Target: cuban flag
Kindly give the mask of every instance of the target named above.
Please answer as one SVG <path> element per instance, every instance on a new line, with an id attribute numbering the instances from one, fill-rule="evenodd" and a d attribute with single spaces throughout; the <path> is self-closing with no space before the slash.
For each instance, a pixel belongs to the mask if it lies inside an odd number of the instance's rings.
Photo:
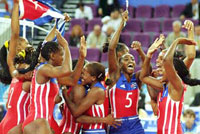
<path id="1" fill-rule="evenodd" d="M 59 19 L 63 19 L 65 18 L 63 14 L 60 11 L 53 7 L 49 4 L 42 0 L 21 0 L 19 1 L 20 19 L 24 19 L 31 20 L 36 24 L 34 25 L 42 25 L 46 23 L 51 21 L 51 20 L 55 18 Z"/>
<path id="2" fill-rule="evenodd" d="M 35 25 L 42 25 L 46 23 L 51 21 L 52 19 L 56 18 L 56 23 L 57 29 L 61 32 L 62 36 L 64 36 L 65 30 L 65 21 L 64 19 L 65 17 L 60 11 L 53 7 L 49 4 L 42 0 L 20 0 L 19 3 L 19 8 L 20 16 L 19 14 L 20 19 L 25 19 L 33 21 Z M 53 41 L 57 41 L 57 39 L 55 37 Z"/>

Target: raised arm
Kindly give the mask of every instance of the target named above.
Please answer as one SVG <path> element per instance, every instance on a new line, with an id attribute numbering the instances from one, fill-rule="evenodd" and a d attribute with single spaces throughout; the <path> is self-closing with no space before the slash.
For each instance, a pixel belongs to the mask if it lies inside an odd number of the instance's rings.
<path id="1" fill-rule="evenodd" d="M 49 64 L 44 65 L 43 67 L 39 69 L 38 74 L 48 78 L 56 78 L 63 77 L 67 75 L 70 75 L 72 71 L 70 63 L 71 57 L 71 56 L 68 45 L 67 41 L 64 39 L 58 30 L 56 30 L 56 34 L 58 41 L 59 45 L 61 45 L 64 49 L 65 53 L 65 57 L 62 65 L 63 66 L 55 67 Z"/>
<path id="2" fill-rule="evenodd" d="M 140 73 L 140 77 L 139 77 L 142 82 L 156 89 L 162 89 L 162 87 L 163 87 L 161 82 L 155 78 L 151 76 L 150 75 L 150 70 L 149 72 L 150 65 L 150 61 L 152 57 L 154 52 L 156 51 L 163 42 L 164 41 L 164 37 L 162 34 L 159 39 L 157 38 L 148 50 L 147 55 L 145 58 L 145 60 L 143 64 L 142 69 Z"/>
<path id="3" fill-rule="evenodd" d="M 183 89 L 182 82 L 182 81 L 178 75 L 174 67 L 173 61 L 174 57 L 174 53 L 178 44 L 182 44 L 195 45 L 196 43 L 192 40 L 190 40 L 186 38 L 179 38 L 175 40 L 169 48 L 167 52 L 164 57 L 163 62 L 164 67 L 168 81 L 170 82 L 173 87 L 173 89 L 177 90 L 181 90 Z"/>
<path id="4" fill-rule="evenodd" d="M 121 32 L 124 26 L 124 24 L 128 19 L 128 11 L 124 11 L 126 12 L 123 12 L 122 16 L 122 20 L 117 30 L 112 38 L 109 46 L 108 55 L 109 72 L 110 76 L 113 74 L 114 74 L 119 71 L 118 60 L 117 56 L 116 55 L 116 48 L 119 41 L 120 35 Z"/>
<path id="5" fill-rule="evenodd" d="M 86 43 L 84 35 L 82 38 L 81 36 L 81 45 L 79 51 L 80 55 L 79 56 L 78 62 L 74 70 L 71 74 L 72 75 L 61 78 L 58 79 L 58 82 L 63 85 L 72 86 L 76 85 L 80 77 L 84 63 L 86 55 L 87 55 L 87 48 Z"/>
<path id="6" fill-rule="evenodd" d="M 15 69 L 16 71 L 14 64 L 14 58 L 16 54 L 16 48 L 18 44 L 19 34 L 20 30 L 19 25 L 19 4 L 17 0 L 15 2 L 14 0 L 13 12 L 12 10 L 11 26 L 12 31 L 11 34 L 11 38 L 9 47 L 9 51 L 7 61 L 9 68 L 10 73 L 13 78 L 16 75 L 14 74 L 13 73 Z"/>
<path id="7" fill-rule="evenodd" d="M 56 27 L 56 22 L 54 26 L 55 27 L 53 27 L 47 36 L 46 35 L 45 41 L 52 41 L 54 39 L 55 35 Z M 66 23 L 67 22 L 71 20 L 71 19 L 67 13 L 64 14 L 65 18 Z"/>
<path id="8" fill-rule="evenodd" d="M 83 114 L 85 112 L 94 104 L 99 100 L 102 95 L 104 95 L 104 93 L 101 89 L 100 91 L 97 87 L 95 87 L 89 91 L 86 97 L 84 97 L 81 101 L 79 105 L 77 105 L 73 102 L 72 101 L 68 96 L 64 97 L 65 99 L 65 101 L 69 108 L 73 116 L 74 117 L 76 118 Z M 66 94 L 64 89 L 63 94 Z M 82 88 L 84 88 L 83 86 Z"/>
<path id="9" fill-rule="evenodd" d="M 145 54 L 141 46 L 142 46 L 140 42 L 138 41 L 133 41 L 131 46 L 133 49 L 133 50 L 137 51 L 137 52 L 141 58 L 142 62 L 144 62 L 146 54 L 145 56 Z"/>
<path id="10" fill-rule="evenodd" d="M 186 44 L 185 49 L 186 59 L 185 57 L 184 62 L 187 68 L 189 69 L 193 62 L 196 56 L 196 52 L 195 47 L 194 45 L 187 45 Z M 187 19 L 184 23 L 183 28 L 187 29 L 188 31 L 188 38 L 192 40 L 194 40 L 194 25 L 192 21 L 188 20 Z"/>

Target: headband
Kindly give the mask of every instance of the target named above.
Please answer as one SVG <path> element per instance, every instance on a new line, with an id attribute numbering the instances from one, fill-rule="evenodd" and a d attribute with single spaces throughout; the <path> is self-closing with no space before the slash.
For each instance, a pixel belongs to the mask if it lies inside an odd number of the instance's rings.
<path id="1" fill-rule="evenodd" d="M 18 55 L 19 56 L 23 56 L 21 57 L 25 58 L 26 54 L 25 50 L 23 50 L 19 52 Z"/>
<path id="2" fill-rule="evenodd" d="M 4 45 L 7 50 L 9 46 L 8 44 L 8 41 L 9 40 L 5 41 Z"/>

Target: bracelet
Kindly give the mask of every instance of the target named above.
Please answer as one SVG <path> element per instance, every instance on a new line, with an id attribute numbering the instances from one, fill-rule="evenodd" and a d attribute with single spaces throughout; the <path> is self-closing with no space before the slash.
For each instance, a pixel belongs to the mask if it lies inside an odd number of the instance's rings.
<path id="1" fill-rule="evenodd" d="M 19 71 L 15 70 L 12 72 L 13 76 L 15 76 L 19 73 L 17 72 Z"/>

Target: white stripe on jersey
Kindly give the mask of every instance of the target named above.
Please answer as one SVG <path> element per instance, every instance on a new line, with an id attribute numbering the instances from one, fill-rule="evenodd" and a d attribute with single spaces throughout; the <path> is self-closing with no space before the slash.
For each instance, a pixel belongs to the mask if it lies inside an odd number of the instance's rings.
<path id="1" fill-rule="evenodd" d="M 74 134 L 76 134 L 77 133 L 78 123 L 76 123 L 75 126 Z"/>
<path id="2" fill-rule="evenodd" d="M 26 114 L 26 107 L 27 103 L 30 98 L 30 94 L 28 92 L 27 97 L 24 104 L 23 108 L 24 112 L 24 120 L 25 120 L 27 115 Z"/>
<path id="3" fill-rule="evenodd" d="M 22 91 L 20 95 L 19 99 L 17 103 L 17 114 L 18 116 L 17 119 L 18 117 L 17 126 L 20 122 L 21 118 L 20 113 L 21 115 L 20 106 L 21 102 L 26 93 Z"/>
<path id="4" fill-rule="evenodd" d="M 136 105 L 136 108 L 138 108 L 139 100 L 140 94 L 140 90 L 138 90 L 138 97 Z M 136 110 L 136 114 L 138 115 L 138 110 Z"/>
<path id="5" fill-rule="evenodd" d="M 114 118 L 116 118 L 116 112 L 115 99 L 115 94 L 116 88 L 116 84 L 115 84 L 110 92 L 112 92 L 113 89 L 113 94 L 112 98 L 113 102 L 113 106 Z"/>
<path id="6" fill-rule="evenodd" d="M 94 117 L 96 117 L 95 110 L 96 108 L 94 104 L 92 107 L 93 118 Z M 97 129 L 97 124 L 95 124 L 94 129 Z"/>
<path id="7" fill-rule="evenodd" d="M 104 105 L 102 105 L 104 104 L 100 105 L 100 108 L 102 112 L 104 118 L 105 116 Z M 103 123 L 101 123 L 100 129 L 102 129 L 103 125 Z"/>
<path id="8" fill-rule="evenodd" d="M 36 99 L 38 87 L 39 87 L 38 84 L 35 84 L 35 94 L 34 98 L 35 102 L 34 101 L 35 105 L 34 108 L 35 106 L 35 115 L 34 120 L 36 120 L 37 116 L 37 104 Z M 36 83 L 36 80 L 35 81 Z"/>
<path id="9" fill-rule="evenodd" d="M 175 126 L 179 125 L 176 123 L 178 123 L 178 119 L 179 109 L 179 105 L 180 103 L 179 102 L 175 102 L 176 107 L 177 111 L 175 114 L 176 114 L 175 119 Z M 173 134 L 177 134 L 177 127 L 175 127 L 175 133 Z"/>
<path id="10" fill-rule="evenodd" d="M 40 98 L 40 105 L 41 113 L 41 117 L 42 119 L 44 115 L 43 114 L 43 108 L 42 99 L 42 95 L 44 90 L 45 84 L 44 84 L 39 87 L 41 87 Z"/>
<path id="11" fill-rule="evenodd" d="M 45 100 L 46 102 L 46 120 L 48 120 L 48 115 L 49 111 L 48 107 L 49 108 L 48 104 L 48 100 L 50 89 L 50 80 L 46 83 L 47 87 L 47 91 Z"/>
<path id="12" fill-rule="evenodd" d="M 167 97 L 166 108 L 164 121 L 163 130 L 163 134 L 165 134 L 165 130 L 167 118 L 168 109 L 169 101 L 169 97 Z"/>
<path id="13" fill-rule="evenodd" d="M 70 123 L 69 132 L 71 132 L 72 128 L 72 124 L 73 118 L 71 114 L 70 119 Z"/>
<path id="14" fill-rule="evenodd" d="M 65 125 L 64 125 L 62 133 L 64 133 L 65 130 L 67 125 L 68 115 L 68 107 L 66 110 L 66 114 L 65 112 L 66 116 Z"/>
<path id="15" fill-rule="evenodd" d="M 100 106 L 99 105 L 95 105 L 96 110 L 99 118 L 100 117 L 101 117 L 99 110 Z M 100 128 L 102 127 L 101 125 Z M 97 125 L 97 124 L 96 123 L 96 125 Z"/>
<path id="16" fill-rule="evenodd" d="M 171 132 L 172 121 L 173 119 L 172 120 L 173 115 L 173 111 L 174 103 L 175 102 L 171 101 L 171 107 L 170 105 L 171 109 L 169 123 L 169 125 L 168 134 L 172 133 Z"/>

